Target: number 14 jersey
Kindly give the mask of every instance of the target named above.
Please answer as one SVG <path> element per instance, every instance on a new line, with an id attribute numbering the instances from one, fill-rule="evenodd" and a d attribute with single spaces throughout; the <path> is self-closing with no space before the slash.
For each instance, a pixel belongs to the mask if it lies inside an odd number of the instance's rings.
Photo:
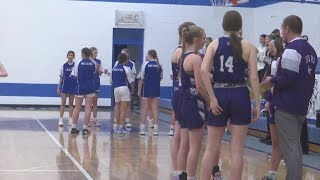
<path id="1" fill-rule="evenodd" d="M 246 83 L 245 76 L 245 69 L 247 68 L 247 64 L 245 60 L 242 58 L 240 59 L 236 59 L 233 55 L 233 50 L 230 44 L 230 38 L 228 37 L 220 37 L 219 40 L 218 48 L 216 50 L 214 58 L 213 69 L 214 67 L 213 78 L 214 82 L 220 83 L 224 83 L 241 84 Z"/>

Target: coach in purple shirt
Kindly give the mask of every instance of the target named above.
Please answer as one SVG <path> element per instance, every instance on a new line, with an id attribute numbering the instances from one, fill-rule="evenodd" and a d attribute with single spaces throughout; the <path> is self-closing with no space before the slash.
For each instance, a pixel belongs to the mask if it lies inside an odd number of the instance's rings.
<path id="1" fill-rule="evenodd" d="M 275 118 L 275 122 L 279 132 L 281 152 L 285 160 L 287 172 L 286 180 L 302 180 L 302 152 L 300 144 L 300 137 L 302 125 L 308 110 L 309 102 L 313 91 L 315 80 L 315 70 L 317 63 L 317 54 L 311 45 L 303 38 L 301 36 L 303 24 L 301 19 L 298 16 L 292 15 L 285 18 L 282 24 L 282 35 L 287 45 L 278 65 L 276 76 L 267 78 L 263 84 L 274 86 L 274 91 L 273 98 L 276 109 Z"/>

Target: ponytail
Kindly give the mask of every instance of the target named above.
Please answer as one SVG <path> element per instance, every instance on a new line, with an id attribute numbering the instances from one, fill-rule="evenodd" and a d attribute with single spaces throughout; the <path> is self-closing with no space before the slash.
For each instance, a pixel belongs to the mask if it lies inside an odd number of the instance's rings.
<path id="1" fill-rule="evenodd" d="M 185 52 L 186 46 L 186 37 L 189 30 L 189 28 L 188 27 L 184 27 L 182 30 L 181 42 L 182 46 L 182 50 L 180 58 L 178 62 L 178 68 L 179 70 L 178 75 L 178 79 L 181 79 L 181 70 L 183 69 L 180 69 L 184 67 L 183 66 L 181 59 L 182 61 Z"/>
<path id="2" fill-rule="evenodd" d="M 231 31 L 230 34 L 230 44 L 232 48 L 234 58 L 239 60 L 242 59 L 243 51 L 240 38 L 237 35 L 235 31 Z"/>

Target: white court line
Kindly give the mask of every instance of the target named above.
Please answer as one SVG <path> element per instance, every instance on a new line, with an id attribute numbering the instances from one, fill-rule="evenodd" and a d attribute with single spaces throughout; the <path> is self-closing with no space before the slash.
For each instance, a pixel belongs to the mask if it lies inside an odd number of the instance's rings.
<path id="1" fill-rule="evenodd" d="M 44 169 L 38 170 L 25 170 L 21 169 L 23 170 L 0 170 L 0 172 L 78 172 L 81 170 L 44 170 L 46 169 L 42 170 Z"/>
<path id="2" fill-rule="evenodd" d="M 93 179 L 88 173 L 74 158 L 68 151 L 68 150 L 61 145 L 47 129 L 40 121 L 36 116 L 36 115 L 33 114 L 33 117 L 46 132 L 49 136 L 61 150 L 63 150 L 67 157 L 69 157 L 71 160 L 78 168 L 88 180 L 93 180 Z"/>

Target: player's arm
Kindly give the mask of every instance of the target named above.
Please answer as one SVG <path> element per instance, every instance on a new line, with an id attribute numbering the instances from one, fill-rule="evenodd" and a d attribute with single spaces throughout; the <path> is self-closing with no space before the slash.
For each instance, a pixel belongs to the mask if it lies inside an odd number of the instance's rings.
<path id="1" fill-rule="evenodd" d="M 244 48 L 248 48 L 249 50 L 249 54 L 247 63 L 248 63 L 249 72 L 249 76 L 251 87 L 255 101 L 255 106 L 253 110 L 253 116 L 251 121 L 254 122 L 260 117 L 260 97 L 259 80 L 257 70 L 257 55 L 256 57 L 257 52 L 256 48 L 251 44 L 248 42 L 244 42 L 243 45 Z"/>
<path id="2" fill-rule="evenodd" d="M 100 77 L 104 72 L 104 69 L 102 63 L 100 63 L 98 69 L 98 73 Z"/>
<path id="3" fill-rule="evenodd" d="M 8 75 L 8 74 L 3 64 L 0 62 L 0 77 L 7 77 Z"/>
<path id="4" fill-rule="evenodd" d="M 292 85 L 296 80 L 298 78 L 300 65 L 301 61 L 301 56 L 296 50 L 290 49 L 286 49 L 283 54 L 282 56 L 281 65 L 281 69 L 278 68 L 279 73 L 276 74 L 276 76 L 272 77 L 270 81 L 273 85 L 275 85 L 279 88 L 286 88 Z"/>
<path id="5" fill-rule="evenodd" d="M 57 94 L 59 94 L 60 96 L 61 91 L 60 93 L 61 87 L 61 86 L 63 78 L 63 65 L 60 71 L 59 81 L 57 89 Z"/>
<path id="6" fill-rule="evenodd" d="M 130 85 L 132 90 L 131 89 L 131 94 L 135 93 L 134 92 L 134 83 L 135 79 L 133 78 L 129 68 L 125 67 L 124 67 L 126 74 L 127 79 Z"/>
<path id="7" fill-rule="evenodd" d="M 201 78 L 204 86 L 208 94 L 210 101 L 212 101 L 217 98 L 216 97 L 214 93 L 213 88 L 211 82 L 213 79 L 213 78 L 210 72 L 211 72 L 213 66 L 213 62 L 215 51 L 218 45 L 218 40 L 214 40 L 208 47 L 204 58 L 203 59 L 201 66 L 200 72 L 201 74 Z"/>
<path id="8" fill-rule="evenodd" d="M 247 46 L 249 49 L 248 67 L 249 69 L 249 78 L 255 101 L 256 105 L 260 104 L 260 95 L 259 84 L 259 80 L 257 70 L 257 55 L 256 57 L 257 52 L 256 48 L 251 44 L 247 42 Z"/>
<path id="9" fill-rule="evenodd" d="M 138 85 L 138 96 L 141 97 L 142 88 L 143 84 L 143 82 L 145 74 L 146 63 L 147 65 L 146 61 L 142 66 L 139 74 L 140 75 Z"/>

